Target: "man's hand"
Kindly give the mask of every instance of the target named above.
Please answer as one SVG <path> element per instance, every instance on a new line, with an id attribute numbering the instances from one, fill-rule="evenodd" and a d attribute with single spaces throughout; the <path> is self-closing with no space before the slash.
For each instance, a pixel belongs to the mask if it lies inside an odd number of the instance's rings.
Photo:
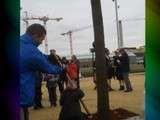
<path id="1" fill-rule="evenodd" d="M 51 79 L 54 75 L 52 74 L 47 74 L 47 79 Z"/>

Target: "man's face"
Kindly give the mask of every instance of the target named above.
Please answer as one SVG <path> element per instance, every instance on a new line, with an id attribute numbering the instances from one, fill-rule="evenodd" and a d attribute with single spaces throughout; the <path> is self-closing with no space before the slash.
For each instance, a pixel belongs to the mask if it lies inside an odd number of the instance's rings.
<path id="1" fill-rule="evenodd" d="M 42 44 L 42 43 L 46 36 L 45 34 L 41 35 L 35 35 L 34 38 L 39 45 Z"/>
<path id="2" fill-rule="evenodd" d="M 42 36 L 38 38 L 38 43 L 41 44 L 42 44 L 43 40 L 45 40 L 46 35 L 44 33 Z"/>

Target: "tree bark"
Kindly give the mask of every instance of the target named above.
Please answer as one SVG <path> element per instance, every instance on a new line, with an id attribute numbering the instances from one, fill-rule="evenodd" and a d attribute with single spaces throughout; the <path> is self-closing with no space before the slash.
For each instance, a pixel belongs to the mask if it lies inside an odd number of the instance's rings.
<path id="1" fill-rule="evenodd" d="M 94 32 L 95 50 L 95 56 L 96 70 L 97 88 L 97 97 L 98 97 L 97 101 L 98 107 L 97 105 L 98 113 L 98 120 L 108 120 L 109 112 L 109 99 L 107 86 L 106 73 L 106 68 L 105 51 L 104 38 L 103 21 L 101 8 L 101 4 L 100 0 L 91 0 L 92 14 L 93 24 L 94 28 Z"/>

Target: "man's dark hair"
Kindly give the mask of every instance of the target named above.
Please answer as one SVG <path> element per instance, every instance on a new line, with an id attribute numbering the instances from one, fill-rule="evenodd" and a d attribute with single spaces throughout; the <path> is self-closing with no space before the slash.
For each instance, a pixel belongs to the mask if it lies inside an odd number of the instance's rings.
<path id="1" fill-rule="evenodd" d="M 57 51 L 55 49 L 51 49 L 50 52 L 51 54 L 52 51 L 55 52 Z"/>
<path id="2" fill-rule="evenodd" d="M 125 49 L 124 48 L 120 48 L 119 52 L 120 51 L 121 52 L 125 52 L 126 53 Z"/>
<path id="3" fill-rule="evenodd" d="M 92 43 L 93 48 L 95 48 L 95 42 Z"/>
<path id="4" fill-rule="evenodd" d="M 35 24 L 30 25 L 27 29 L 26 32 L 27 34 L 31 35 L 38 34 L 36 35 L 40 36 L 45 34 L 46 36 L 46 31 L 45 27 L 40 24 L 35 23 Z"/>

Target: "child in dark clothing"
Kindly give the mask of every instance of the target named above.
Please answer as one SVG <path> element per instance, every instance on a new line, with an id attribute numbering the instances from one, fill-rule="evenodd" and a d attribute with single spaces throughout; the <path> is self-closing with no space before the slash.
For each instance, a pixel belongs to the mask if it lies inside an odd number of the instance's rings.
<path id="1" fill-rule="evenodd" d="M 76 83 L 72 81 L 72 85 L 71 82 L 69 85 L 69 82 L 66 88 L 62 94 L 61 98 L 60 99 L 60 104 L 62 107 L 59 117 L 59 120 L 83 120 L 83 116 L 82 114 L 79 100 L 83 97 L 84 97 L 84 95 L 83 91 L 78 88 L 77 87 Z"/>
<path id="2" fill-rule="evenodd" d="M 59 75 L 49 75 L 53 77 L 49 79 L 47 79 L 47 83 L 46 86 L 48 89 L 49 99 L 51 108 L 52 107 L 56 107 L 57 105 L 56 100 L 57 102 L 57 96 L 56 92 L 57 82 L 59 78 Z"/>
<path id="3" fill-rule="evenodd" d="M 61 81 L 59 79 L 59 75 L 50 74 L 46 75 L 50 78 L 46 79 L 47 83 L 46 86 L 48 90 L 50 105 L 52 107 L 56 107 L 57 105 L 56 101 L 57 103 L 57 98 L 56 89 L 58 84 L 61 88 L 61 83 L 60 83 Z M 60 58 L 57 54 L 56 56 L 56 52 L 53 48 L 51 51 L 50 49 L 50 55 L 48 57 L 49 62 L 52 64 L 57 64 L 55 65 L 60 66 L 59 62 L 57 61 L 61 59 Z"/>

